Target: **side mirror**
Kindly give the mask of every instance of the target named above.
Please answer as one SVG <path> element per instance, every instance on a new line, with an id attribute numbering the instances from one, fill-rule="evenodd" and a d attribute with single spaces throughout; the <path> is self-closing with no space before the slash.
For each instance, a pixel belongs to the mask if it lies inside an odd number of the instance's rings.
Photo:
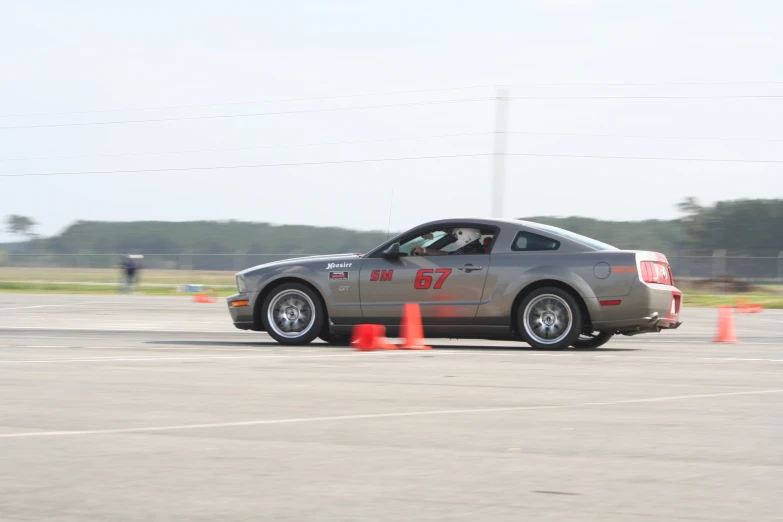
<path id="1" fill-rule="evenodd" d="M 398 258 L 401 256 L 400 249 L 400 243 L 395 242 L 382 252 L 382 256 L 389 258 Z"/>

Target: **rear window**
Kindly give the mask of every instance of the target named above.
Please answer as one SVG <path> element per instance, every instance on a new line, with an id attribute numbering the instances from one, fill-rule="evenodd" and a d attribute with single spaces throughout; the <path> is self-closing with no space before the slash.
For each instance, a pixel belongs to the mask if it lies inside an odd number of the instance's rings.
<path id="1" fill-rule="evenodd" d="M 618 248 L 591 238 L 556 227 L 542 224 L 536 224 L 531 226 L 531 227 L 539 230 L 556 234 L 597 250 L 618 250 Z"/>
<path id="2" fill-rule="evenodd" d="M 557 250 L 560 245 L 559 241 L 529 232 L 518 232 L 513 242 L 511 249 L 514 251 L 548 251 Z"/>

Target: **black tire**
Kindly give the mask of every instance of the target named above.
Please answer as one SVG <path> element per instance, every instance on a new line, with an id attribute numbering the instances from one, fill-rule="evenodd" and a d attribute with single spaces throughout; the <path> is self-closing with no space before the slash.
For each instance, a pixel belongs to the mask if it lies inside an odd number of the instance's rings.
<path id="1" fill-rule="evenodd" d="M 334 334 L 330 332 L 322 332 L 318 337 L 323 341 L 328 344 L 338 346 L 348 346 L 351 340 L 350 337 L 351 336 Z"/>
<path id="2" fill-rule="evenodd" d="M 577 349 L 594 349 L 604 345 L 615 335 L 611 332 L 600 332 L 594 332 L 590 334 L 580 334 L 576 341 L 573 342 L 571 346 Z"/>
<path id="3" fill-rule="evenodd" d="M 306 285 L 291 282 L 282 284 L 274 288 L 264 300 L 261 310 L 261 319 L 266 332 L 279 343 L 289 345 L 304 345 L 310 343 L 319 335 L 322 330 L 326 315 L 320 295 Z M 281 323 L 270 321 L 270 315 L 277 316 Z M 279 313 L 270 312 L 270 306 L 274 306 Z M 286 332 L 285 326 L 291 326 L 290 330 Z M 288 321 L 284 321 L 288 317 L 292 319 Z M 279 304 L 285 308 L 278 308 Z M 295 331 L 298 327 L 302 331 Z"/>
<path id="4" fill-rule="evenodd" d="M 564 349 L 572 345 L 577 339 L 582 329 L 582 314 L 580 306 L 576 300 L 568 291 L 555 287 L 542 287 L 534 290 L 523 298 L 517 311 L 515 319 L 515 326 L 524 341 L 534 348 L 546 350 L 557 350 Z"/>

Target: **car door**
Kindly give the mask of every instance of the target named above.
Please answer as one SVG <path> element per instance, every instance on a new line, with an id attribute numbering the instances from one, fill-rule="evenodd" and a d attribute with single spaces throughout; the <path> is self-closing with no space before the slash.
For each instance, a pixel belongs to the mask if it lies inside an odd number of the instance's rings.
<path id="1" fill-rule="evenodd" d="M 490 258 L 489 254 L 454 254 L 437 256 L 405 256 L 397 258 L 372 257 L 365 260 L 360 271 L 360 294 L 363 317 L 388 325 L 399 324 L 404 303 L 419 303 L 424 324 L 463 324 L 467 321 L 472 322 L 477 312 L 489 268 Z"/>

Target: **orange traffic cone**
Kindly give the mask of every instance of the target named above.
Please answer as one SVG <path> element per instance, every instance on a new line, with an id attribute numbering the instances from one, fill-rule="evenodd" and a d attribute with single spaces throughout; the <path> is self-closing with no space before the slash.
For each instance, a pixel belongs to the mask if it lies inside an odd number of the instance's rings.
<path id="1" fill-rule="evenodd" d="M 217 299 L 207 294 L 197 294 L 193 296 L 193 301 L 199 303 L 216 303 Z"/>
<path id="2" fill-rule="evenodd" d="M 362 351 L 372 351 L 375 349 L 373 339 L 374 336 L 373 331 L 373 325 L 365 324 L 359 324 L 354 327 L 352 332 L 351 345 L 356 349 Z"/>
<path id="3" fill-rule="evenodd" d="M 764 309 L 762 305 L 748 302 L 747 298 L 738 298 L 735 307 L 738 313 L 745 313 L 743 314 L 756 313 L 760 312 Z"/>
<path id="4" fill-rule="evenodd" d="M 399 349 L 412 350 L 427 350 L 432 348 L 424 344 L 423 331 L 419 305 L 415 304 L 405 304 L 404 306 L 401 330 L 401 335 L 403 339 L 403 343 Z"/>
<path id="5" fill-rule="evenodd" d="M 713 342 L 720 343 L 737 343 L 738 341 L 735 334 L 735 329 L 731 306 L 720 306 L 719 313 L 718 332 L 716 337 Z"/>
<path id="6" fill-rule="evenodd" d="M 389 342 L 385 335 L 386 329 L 384 325 L 370 324 L 361 324 L 354 327 L 351 341 L 351 345 L 357 350 L 366 351 L 397 349 L 397 346 Z"/>
<path id="7" fill-rule="evenodd" d="M 375 333 L 374 344 L 375 348 L 381 350 L 394 350 L 398 349 L 398 346 L 394 344 L 389 342 L 389 340 L 386 336 L 386 327 L 382 325 L 377 325 L 377 329 Z"/>

